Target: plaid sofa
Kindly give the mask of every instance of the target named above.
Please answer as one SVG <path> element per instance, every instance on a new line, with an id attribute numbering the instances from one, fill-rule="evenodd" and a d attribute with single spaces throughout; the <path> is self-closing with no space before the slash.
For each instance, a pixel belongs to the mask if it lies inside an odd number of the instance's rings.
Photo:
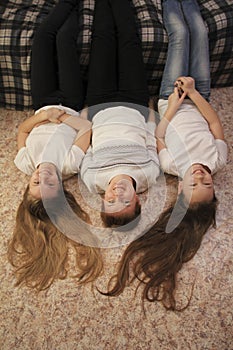
<path id="1" fill-rule="evenodd" d="M 0 107 L 19 110 L 27 110 L 32 108 L 32 101 L 30 91 L 30 69 L 31 47 L 34 32 L 45 17 L 57 2 L 57 0 L 6 0 L 0 2 Z M 202 14 L 209 31 L 212 87 L 222 87 L 233 86 L 233 0 L 198 0 Z M 163 27 L 161 0 L 132 0 L 139 31 L 141 36 L 144 61 L 146 66 L 149 90 L 151 95 L 157 95 L 166 58 L 167 46 L 167 35 Z M 82 0 L 80 12 L 80 34 L 78 38 L 78 45 L 81 51 L 80 61 L 84 77 L 86 79 L 89 57 L 92 25 L 95 0 Z"/>

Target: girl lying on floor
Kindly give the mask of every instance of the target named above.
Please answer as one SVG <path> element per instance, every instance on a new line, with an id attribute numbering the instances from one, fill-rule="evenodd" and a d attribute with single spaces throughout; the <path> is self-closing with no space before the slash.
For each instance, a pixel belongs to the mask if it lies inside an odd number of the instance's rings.
<path id="1" fill-rule="evenodd" d="M 156 183 L 157 178 L 160 174 L 159 162 L 156 149 L 156 143 L 154 135 L 155 121 L 146 122 L 149 112 L 149 97 L 140 41 L 132 8 L 128 0 L 96 0 L 93 28 L 93 36 L 90 59 L 87 94 L 87 102 L 89 114 L 92 119 L 92 144 L 85 155 L 81 168 L 81 178 L 91 192 L 99 193 L 103 196 L 102 219 L 107 227 L 127 226 L 130 230 L 140 217 L 141 207 L 138 194 L 145 191 L 152 185 Z"/>
<path id="2" fill-rule="evenodd" d="M 84 234 L 86 243 L 88 231 L 85 224 L 90 222 L 89 216 L 81 208 L 72 194 L 65 189 L 62 180 L 79 172 L 81 162 L 90 143 L 91 131 L 91 123 L 80 116 L 78 112 L 82 109 L 85 95 L 81 76 L 76 42 L 78 33 L 78 0 L 61 0 L 35 33 L 32 50 L 32 72 L 31 79 L 33 102 L 36 113 L 19 126 L 18 137 L 18 153 L 15 159 L 16 166 L 23 172 L 31 177 L 17 212 L 15 228 L 8 252 L 9 260 L 16 268 L 17 284 L 24 283 L 28 286 L 41 290 L 49 287 L 56 278 L 65 278 L 67 274 L 69 246 L 75 251 L 77 266 L 79 270 L 78 278 L 82 281 L 91 281 L 98 276 L 102 268 L 102 260 L 98 249 L 87 245 L 76 243 L 81 241 Z M 59 230 L 59 223 L 64 219 L 63 230 Z M 72 220 L 66 215 L 71 215 L 76 224 L 72 228 Z"/>
<path id="3" fill-rule="evenodd" d="M 130 244 L 126 249 L 120 261 L 117 273 L 110 281 L 106 295 L 111 296 L 119 295 L 129 283 L 136 279 L 143 285 L 143 298 L 152 301 L 161 301 L 166 309 L 177 310 L 175 295 L 177 273 L 182 268 L 183 264 L 193 258 L 200 246 L 203 236 L 211 226 L 215 226 L 215 217 L 217 202 L 215 195 L 212 175 L 226 164 L 227 154 L 227 146 L 225 142 L 221 123 L 216 113 L 208 102 L 210 90 L 208 35 L 196 0 L 163 0 L 163 18 L 169 38 L 167 58 L 160 91 L 160 98 L 158 104 L 161 120 L 156 130 L 160 163 L 163 171 L 173 175 L 179 176 L 181 180 L 178 187 L 178 198 L 176 203 L 163 212 L 154 226 L 145 234 Z"/>

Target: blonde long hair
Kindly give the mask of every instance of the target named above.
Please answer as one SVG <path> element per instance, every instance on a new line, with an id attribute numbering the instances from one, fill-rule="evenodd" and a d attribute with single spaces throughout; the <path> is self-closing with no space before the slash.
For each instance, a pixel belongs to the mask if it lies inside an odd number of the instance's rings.
<path id="1" fill-rule="evenodd" d="M 51 221 L 44 207 L 42 200 L 35 199 L 30 195 L 28 186 L 24 194 L 23 199 L 18 208 L 16 218 L 16 222 L 12 238 L 8 247 L 8 258 L 10 262 L 15 268 L 14 272 L 17 279 L 16 286 L 24 284 L 39 291 L 49 288 L 55 279 L 64 279 L 67 277 L 69 268 L 69 252 L 73 251 L 75 255 L 76 268 L 79 270 L 75 275 L 80 283 L 85 283 L 94 281 L 101 273 L 103 266 L 100 250 L 91 246 L 85 246 L 69 238 L 61 232 Z M 63 190 L 68 203 L 76 215 L 84 221 L 90 223 L 89 215 L 83 211 L 70 192 Z M 63 207 L 60 207 L 60 213 Z"/>

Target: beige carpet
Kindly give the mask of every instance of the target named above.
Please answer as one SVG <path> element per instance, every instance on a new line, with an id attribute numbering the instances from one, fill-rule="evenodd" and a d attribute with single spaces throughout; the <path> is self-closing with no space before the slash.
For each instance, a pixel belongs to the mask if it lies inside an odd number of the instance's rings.
<path id="1" fill-rule="evenodd" d="M 104 349 L 117 350 L 155 350 L 159 349 L 166 350 L 176 349 L 183 350 L 233 350 L 233 219 L 232 215 L 233 179 L 233 88 L 225 88 L 212 91 L 212 103 L 218 112 L 223 123 L 226 138 L 229 148 L 229 157 L 227 167 L 215 176 L 216 193 L 220 203 L 217 216 L 217 228 L 208 231 L 199 250 L 194 259 L 185 265 L 180 273 L 178 297 L 181 306 L 185 303 L 190 294 L 193 281 L 195 280 L 193 295 L 190 305 L 184 312 L 168 312 L 158 303 L 145 302 L 145 316 L 142 309 L 140 291 L 134 296 L 136 283 L 127 288 L 120 297 L 109 299 L 101 295 L 89 285 L 79 287 L 71 277 L 61 281 L 56 281 L 47 291 L 37 294 L 25 287 L 14 287 L 15 280 L 6 256 L 7 245 L 12 233 L 16 211 L 28 179 L 14 167 L 13 161 L 16 151 L 16 134 L 19 123 L 30 113 L 13 111 L 0 109 L 0 120 L 1 149 L 0 153 L 1 175 L 1 210 L 0 273 L 1 282 L 0 297 L 0 350 L 66 350 L 100 350 Z M 105 267 L 103 274 L 95 283 L 100 289 L 105 290 L 109 277 L 115 272 L 115 264 L 119 259 L 124 247 L 102 249 Z M 99 225 L 100 221 L 94 210 L 89 210 L 94 225 Z M 150 220 L 151 212 L 148 208 L 143 213 L 146 226 Z M 76 186 L 70 179 L 70 186 Z"/>

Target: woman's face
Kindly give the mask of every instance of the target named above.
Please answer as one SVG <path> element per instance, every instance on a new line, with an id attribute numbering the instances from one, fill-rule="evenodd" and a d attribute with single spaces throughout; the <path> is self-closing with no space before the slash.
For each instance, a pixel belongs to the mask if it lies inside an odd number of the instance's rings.
<path id="1" fill-rule="evenodd" d="M 116 176 L 110 183 L 105 193 L 104 198 L 104 203 L 105 211 L 109 213 L 113 213 L 120 212 L 130 214 L 135 210 L 135 206 L 138 199 L 135 190 L 131 181 L 127 179 Z"/>
<path id="2" fill-rule="evenodd" d="M 31 177 L 29 184 L 29 191 L 32 196 L 37 199 L 46 198 L 52 198 L 56 197 L 58 192 L 60 188 L 60 183 L 56 168 L 53 164 L 49 163 L 43 163 L 39 165 L 39 166 L 34 172 Z"/>
<path id="3" fill-rule="evenodd" d="M 187 202 L 192 203 L 198 203 L 206 201 L 207 202 L 212 200 L 214 195 L 214 187 L 211 173 L 206 167 L 201 164 L 193 164 L 186 172 L 183 179 L 180 183 L 180 191 L 182 190 L 185 198 Z"/>

